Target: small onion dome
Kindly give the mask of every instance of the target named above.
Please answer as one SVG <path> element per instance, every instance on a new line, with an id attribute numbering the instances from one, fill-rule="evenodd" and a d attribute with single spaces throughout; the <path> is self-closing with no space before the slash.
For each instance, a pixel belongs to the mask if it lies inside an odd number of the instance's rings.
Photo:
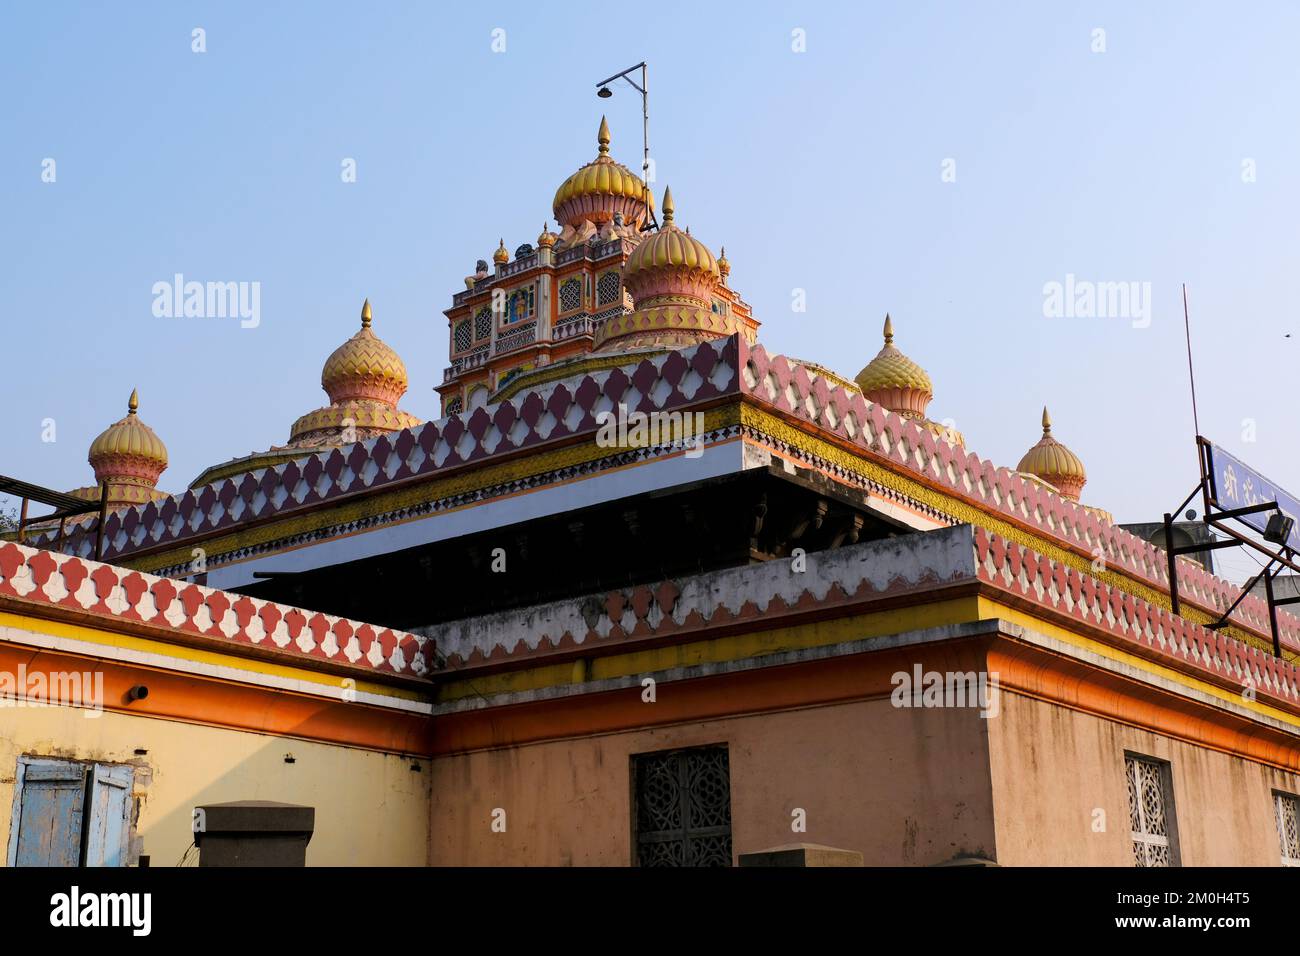
<path id="1" fill-rule="evenodd" d="M 503 238 L 500 238 L 498 247 L 493 254 L 493 261 L 498 264 L 504 264 L 509 261 L 509 251 L 505 248 Z"/>
<path id="2" fill-rule="evenodd" d="M 137 391 L 133 390 L 129 399 L 127 415 L 104 430 L 91 444 L 87 458 L 94 471 L 97 482 L 107 482 L 110 486 L 110 501 L 150 500 L 149 496 L 124 496 L 119 485 L 153 488 L 161 474 L 168 467 L 168 454 L 165 446 L 152 429 L 140 420 L 137 414 L 139 404 Z"/>
<path id="3" fill-rule="evenodd" d="M 654 207 L 652 194 L 641 178 L 609 156 L 610 130 L 603 115 L 598 134 L 599 153 L 596 159 L 582 167 L 564 181 L 555 194 L 553 208 L 556 220 L 563 225 L 576 227 L 585 220 L 600 225 L 612 220 L 615 213 L 622 213 L 625 223 L 638 225 L 645 220 L 649 209 Z"/>
<path id="4" fill-rule="evenodd" d="M 371 329 L 372 314 L 368 298 L 363 305 L 360 330 L 331 354 L 324 364 L 320 383 L 334 404 L 352 399 L 381 401 L 394 406 L 408 388 L 408 377 L 404 364 L 395 351 L 375 335 Z"/>
<path id="5" fill-rule="evenodd" d="M 641 241 L 631 253 L 623 269 L 624 282 L 639 305 L 642 296 L 658 294 L 665 285 L 664 279 L 670 275 L 677 279 L 692 280 L 674 284 L 687 286 L 674 291 L 687 291 L 708 305 L 708 295 L 721 278 L 718 262 L 707 247 L 688 232 L 678 228 L 674 222 L 675 206 L 670 189 L 665 189 L 663 208 L 663 224 L 661 228 Z"/>
<path id="6" fill-rule="evenodd" d="M 592 351 L 625 351 L 638 348 L 675 348 L 746 331 L 744 324 L 729 312 L 718 313 L 712 310 L 712 295 L 721 278 L 717 260 L 705 245 L 674 223 L 675 209 L 671 191 L 666 189 L 664 197 L 664 221 L 659 231 L 641 240 L 624 265 L 623 280 L 634 301 L 634 312 L 611 316 L 596 330 Z"/>
<path id="7" fill-rule="evenodd" d="M 1043 437 L 1023 457 L 1017 467 L 1017 471 L 1036 476 L 1056 487 L 1064 498 L 1077 501 L 1087 478 L 1084 466 L 1078 456 L 1051 435 L 1051 418 L 1045 406 L 1042 417 Z"/>
<path id="8" fill-rule="evenodd" d="M 909 419 L 924 419 L 926 409 L 933 396 L 932 382 L 927 372 L 894 346 L 892 320 L 887 313 L 884 325 L 884 347 L 856 376 L 855 381 L 867 399 Z"/>
<path id="9" fill-rule="evenodd" d="M 558 235 L 550 232 L 545 224 L 542 231 L 537 239 L 537 244 L 539 248 L 552 248 L 558 239 Z"/>
<path id="10" fill-rule="evenodd" d="M 721 253 L 717 261 L 719 272 L 724 285 L 731 270 L 730 263 L 725 254 L 725 245 L 721 249 Z"/>

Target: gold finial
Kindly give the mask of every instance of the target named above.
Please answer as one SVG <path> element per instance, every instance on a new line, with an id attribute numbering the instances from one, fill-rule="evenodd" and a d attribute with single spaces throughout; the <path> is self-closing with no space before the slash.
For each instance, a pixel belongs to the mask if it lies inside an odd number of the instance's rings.
<path id="1" fill-rule="evenodd" d="M 894 334 L 892 320 L 888 313 L 886 314 L 883 331 L 885 345 L 887 346 L 893 343 Z"/>
<path id="2" fill-rule="evenodd" d="M 670 187 L 666 187 L 665 190 L 662 209 L 665 226 L 673 222 L 675 210 L 675 205 L 672 196 Z"/>
<path id="3" fill-rule="evenodd" d="M 1046 406 L 1044 406 L 1042 417 L 1042 423 L 1044 435 L 1045 436 L 1051 433 L 1051 420 L 1050 415 Z"/>
<path id="4" fill-rule="evenodd" d="M 370 328 L 372 321 L 372 312 L 370 304 L 367 297 L 364 301 L 361 313 L 361 320 L 362 328 Z"/>
<path id="5" fill-rule="evenodd" d="M 138 389 L 133 389 L 128 402 L 128 415 L 136 415 L 139 406 Z"/>
<path id="6" fill-rule="evenodd" d="M 499 246 L 493 255 L 494 262 L 501 264 L 508 262 L 509 258 L 509 253 L 505 247 L 503 237 L 499 242 Z"/>
<path id="7" fill-rule="evenodd" d="M 611 140 L 610 131 L 605 116 L 602 116 L 598 134 L 599 152 L 603 155 L 608 154 Z"/>

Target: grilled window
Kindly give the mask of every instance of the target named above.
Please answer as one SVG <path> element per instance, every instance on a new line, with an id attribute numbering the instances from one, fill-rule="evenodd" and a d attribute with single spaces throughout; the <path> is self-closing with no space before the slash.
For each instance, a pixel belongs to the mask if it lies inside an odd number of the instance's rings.
<path id="1" fill-rule="evenodd" d="M 1126 755 L 1125 764 L 1129 803 L 1132 842 L 1135 865 L 1139 867 L 1168 867 L 1177 865 L 1173 840 L 1174 831 L 1169 793 L 1168 765 L 1147 759 Z"/>
<path id="2" fill-rule="evenodd" d="M 1300 866 L 1300 826 L 1297 821 L 1300 816 L 1300 798 L 1290 794 L 1274 792 L 1275 812 L 1281 855 L 1281 861 L 1284 866 Z"/>
<path id="3" fill-rule="evenodd" d="M 454 348 L 457 352 L 466 350 L 471 346 L 471 326 L 469 321 L 462 321 L 455 326 L 454 331 Z"/>
<path id="4" fill-rule="evenodd" d="M 561 285 L 559 295 L 561 313 L 566 313 L 580 308 L 582 304 L 582 283 L 580 279 L 575 277 L 567 280 Z"/>
<path id="5" fill-rule="evenodd" d="M 492 323 L 492 318 L 491 311 L 488 307 L 484 306 L 474 315 L 474 340 L 480 340 L 489 337 L 491 333 Z"/>
<path id="6" fill-rule="evenodd" d="M 637 865 L 651 867 L 728 867 L 732 862 L 729 756 L 725 745 L 640 755 L 633 758 L 633 780 L 635 803 L 635 851 Z"/>
<path id="7" fill-rule="evenodd" d="M 621 274 L 616 271 L 609 271 L 600 276 L 597 286 L 597 302 L 601 305 L 618 302 L 621 295 Z"/>
<path id="8" fill-rule="evenodd" d="M 462 410 L 462 400 L 459 396 L 451 399 L 447 402 L 446 409 L 446 415 L 459 414 Z"/>

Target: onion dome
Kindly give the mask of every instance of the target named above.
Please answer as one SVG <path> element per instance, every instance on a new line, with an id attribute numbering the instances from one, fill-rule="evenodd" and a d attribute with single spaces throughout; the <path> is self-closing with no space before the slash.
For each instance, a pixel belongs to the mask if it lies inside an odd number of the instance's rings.
<path id="1" fill-rule="evenodd" d="M 731 270 L 730 262 L 726 257 L 725 250 L 725 246 L 723 246 L 719 257 L 717 261 L 720 277 L 724 286 Z"/>
<path id="2" fill-rule="evenodd" d="M 408 388 L 407 370 L 399 355 L 371 331 L 372 311 L 367 298 L 363 305 L 360 330 L 328 357 L 322 370 L 321 385 L 329 396 L 331 404 L 300 417 L 291 428 L 290 447 L 311 447 L 340 444 L 366 439 L 382 432 L 398 430 L 419 424 L 419 419 L 397 408 L 397 402 Z"/>
<path id="3" fill-rule="evenodd" d="M 1067 499 L 1078 501 L 1083 487 L 1087 480 L 1085 468 L 1079 457 L 1051 435 L 1051 418 L 1045 406 L 1042 415 L 1043 437 L 1021 459 L 1015 470 L 1035 476 L 1051 484 Z"/>
<path id="4" fill-rule="evenodd" d="M 493 261 L 498 264 L 506 264 L 509 260 L 509 252 L 504 246 L 503 238 L 499 240 L 499 246 L 493 254 Z"/>
<path id="5" fill-rule="evenodd" d="M 165 446 L 153 430 L 138 418 L 138 392 L 134 389 L 129 399 L 127 415 L 104 430 L 91 444 L 87 458 L 94 471 L 96 482 L 109 484 L 109 504 L 120 505 L 147 502 L 160 495 L 154 489 L 161 474 L 168 466 L 168 454 Z"/>
<path id="6" fill-rule="evenodd" d="M 922 419 L 933 396 L 933 386 L 928 373 L 894 346 L 892 320 L 887 313 L 884 325 L 884 347 L 856 376 L 855 380 L 866 399 L 908 419 Z"/>
<path id="7" fill-rule="evenodd" d="M 635 308 L 632 313 L 612 316 L 596 331 L 593 350 L 613 351 L 641 347 L 674 348 L 745 331 L 745 326 L 728 312 L 713 312 L 712 296 L 721 279 L 718 263 L 708 247 L 675 224 L 675 204 L 670 191 L 665 189 L 663 210 L 663 224 L 659 231 L 643 239 L 630 254 L 623 268 L 623 283 L 633 298 Z"/>
<path id="8" fill-rule="evenodd" d="M 361 315 L 361 329 L 329 356 L 322 370 L 321 384 L 333 403 L 354 399 L 370 399 L 395 404 L 408 388 L 408 377 L 404 363 L 394 350 L 375 335 L 371 329 L 372 313 L 368 299 L 364 303 Z"/>
<path id="9" fill-rule="evenodd" d="M 621 213 L 625 222 L 639 226 L 646 219 L 653 202 L 652 194 L 641 178 L 609 156 L 610 132 L 606 119 L 602 116 L 598 137 L 599 154 L 595 160 L 582 167 L 566 179 L 557 190 L 553 204 L 554 217 L 563 227 L 575 228 L 585 221 L 598 225 L 611 221 L 616 212 Z"/>
<path id="10" fill-rule="evenodd" d="M 542 231 L 537 239 L 537 244 L 539 248 L 549 248 L 553 247 L 558 239 L 558 235 L 550 232 L 545 224 Z"/>

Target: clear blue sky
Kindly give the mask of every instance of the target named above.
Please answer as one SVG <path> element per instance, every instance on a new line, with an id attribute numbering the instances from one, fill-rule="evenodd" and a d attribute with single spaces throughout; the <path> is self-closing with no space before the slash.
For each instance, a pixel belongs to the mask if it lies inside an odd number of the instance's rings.
<path id="1" fill-rule="evenodd" d="M 355 329 L 362 297 L 372 298 L 377 331 L 404 356 L 413 380 L 404 407 L 432 418 L 448 340 L 442 312 L 477 258 L 536 238 L 558 182 L 594 155 L 597 120 L 607 110 L 617 159 L 639 167 L 639 102 L 626 86 L 610 101 L 594 97 L 594 82 L 645 57 L 651 64 L 651 137 L 659 190 L 671 183 L 682 223 L 733 261 L 732 283 L 754 307 L 766 347 L 854 374 L 879 349 L 882 314 L 894 314 L 900 346 L 934 377 L 933 417 L 953 417 L 974 451 L 1010 467 L 1037 437 L 1040 406 L 1050 403 L 1058 435 L 1084 458 L 1091 478 L 1083 497 L 1128 521 L 1158 518 L 1196 483 L 1178 284 L 1190 284 L 1202 429 L 1293 491 L 1300 491 L 1295 401 L 1269 397 L 1295 381 L 1300 330 L 1290 279 L 1300 253 L 1299 6 L 1293 3 L 688 3 L 628 4 L 224 3 L 7 4 L 0 13 L 0 296 L 5 314 L 0 470 L 62 489 L 89 483 L 86 446 L 140 387 L 143 416 L 169 445 L 172 465 L 160 484 L 179 491 L 205 466 L 285 441 L 293 419 L 325 401 L 317 383 L 323 358 Z M 262 283 L 262 325 L 153 317 L 151 286 L 179 272 L 196 279 Z M 1151 282 L 1152 324 L 1140 330 L 1124 319 L 1045 319 L 1042 286 L 1070 272 L 1085 280 Z M 340 182 L 343 158 L 358 160 L 358 183 Z M 192 28 L 206 29 L 207 53 L 191 53 Z M 40 181 L 44 158 L 56 159 L 57 183 Z M 57 442 L 40 441 L 44 418 L 57 421 Z M 806 53 L 791 51 L 793 29 L 806 30 Z M 807 312 L 791 310 L 794 288 L 806 289 Z M 492 29 L 505 29 L 506 52 L 492 52 Z M 1255 160 L 1257 181 L 1242 183 L 1242 160 Z M 1105 29 L 1106 53 L 1092 53 L 1094 28 Z M 940 179 L 946 158 L 956 160 L 956 182 Z M 1256 421 L 1256 442 L 1241 441 L 1246 418 Z"/>

